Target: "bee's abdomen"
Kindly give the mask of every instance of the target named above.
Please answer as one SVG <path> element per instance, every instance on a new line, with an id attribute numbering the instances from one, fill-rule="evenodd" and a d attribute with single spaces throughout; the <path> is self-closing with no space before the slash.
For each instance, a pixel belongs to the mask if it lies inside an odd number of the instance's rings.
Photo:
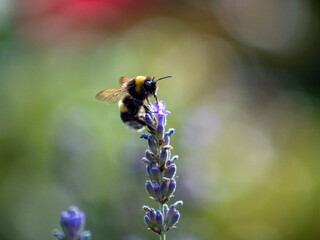
<path id="1" fill-rule="evenodd" d="M 121 119 L 126 127 L 131 130 L 138 131 L 142 131 L 144 129 L 144 125 L 137 121 L 137 117 L 131 115 L 127 113 L 129 112 L 120 112 L 120 115 Z"/>
<path id="2" fill-rule="evenodd" d="M 124 103 L 122 99 L 121 99 L 118 104 L 119 109 L 120 113 L 123 113 L 128 112 L 128 108 L 127 107 Z"/>
<path id="3" fill-rule="evenodd" d="M 120 115 L 121 119 L 126 127 L 131 130 L 137 131 L 141 131 L 143 130 L 145 125 L 146 125 L 143 120 L 141 120 L 139 114 L 141 107 L 133 103 L 131 97 L 125 97 L 119 101 L 119 105 Z"/>

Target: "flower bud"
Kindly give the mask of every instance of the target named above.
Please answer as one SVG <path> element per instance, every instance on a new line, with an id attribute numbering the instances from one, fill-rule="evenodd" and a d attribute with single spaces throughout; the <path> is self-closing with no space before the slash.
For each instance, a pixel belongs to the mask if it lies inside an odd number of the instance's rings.
<path id="1" fill-rule="evenodd" d="M 166 134 L 168 136 L 170 136 L 176 131 L 172 128 L 170 128 Z"/>
<path id="2" fill-rule="evenodd" d="M 168 153 L 167 162 L 171 157 L 171 151 L 169 149 Z M 167 146 L 168 146 L 168 145 L 167 144 Z"/>
<path id="3" fill-rule="evenodd" d="M 154 154 L 148 150 L 145 151 L 145 156 L 149 161 L 154 162 L 155 158 L 154 159 Z"/>
<path id="4" fill-rule="evenodd" d="M 148 125 L 152 127 L 153 129 L 154 127 L 154 122 L 150 115 L 151 114 L 146 113 L 144 116 L 144 119 L 147 124 Z"/>
<path id="5" fill-rule="evenodd" d="M 165 173 L 165 177 L 170 178 L 170 179 L 175 177 L 176 171 L 176 165 L 174 164 L 172 164 L 168 167 L 167 168 Z"/>
<path id="6" fill-rule="evenodd" d="M 169 209 L 167 204 L 165 204 L 163 205 L 164 219 L 168 213 Z"/>
<path id="7" fill-rule="evenodd" d="M 168 212 L 165 217 L 164 221 L 167 222 L 168 222 L 168 221 L 172 216 L 176 210 L 176 208 L 183 205 L 183 201 L 177 201 L 177 202 L 171 205 Z"/>
<path id="8" fill-rule="evenodd" d="M 144 157 L 143 156 L 142 161 L 147 164 L 152 164 L 152 162 L 146 158 Z"/>
<path id="9" fill-rule="evenodd" d="M 149 140 L 150 136 L 146 134 L 141 134 L 140 136 L 141 140 L 142 138 L 148 140 Z"/>
<path id="10" fill-rule="evenodd" d="M 154 193 L 153 187 L 150 181 L 146 181 L 145 187 L 148 194 L 152 197 L 156 197 Z"/>
<path id="11" fill-rule="evenodd" d="M 160 167 L 165 165 L 165 164 L 167 160 L 168 155 L 168 151 L 166 150 L 162 150 L 160 154 L 159 161 L 159 165 Z"/>
<path id="12" fill-rule="evenodd" d="M 147 164 L 146 167 L 146 172 L 148 176 L 152 179 L 152 174 L 151 170 L 152 166 L 151 164 Z"/>
<path id="13" fill-rule="evenodd" d="M 149 215 L 151 222 L 155 224 L 156 222 L 156 213 L 154 209 L 152 208 L 150 212 L 149 211 Z"/>
<path id="14" fill-rule="evenodd" d="M 151 151 L 155 154 L 157 154 L 157 146 L 155 141 L 151 136 L 148 140 L 148 144 Z"/>
<path id="15" fill-rule="evenodd" d="M 168 222 L 168 221 L 174 213 L 176 210 L 175 206 L 171 205 L 168 211 L 168 212 L 165 217 L 164 222 Z"/>
<path id="16" fill-rule="evenodd" d="M 161 177 L 160 172 L 158 168 L 158 167 L 155 166 L 151 168 L 152 178 L 154 181 L 159 182 L 160 182 L 160 175 Z"/>
<path id="17" fill-rule="evenodd" d="M 145 205 L 141 207 L 143 208 L 142 209 L 145 211 L 150 212 L 151 211 L 150 207 L 149 207 Z"/>
<path id="18" fill-rule="evenodd" d="M 157 210 L 156 215 L 156 224 L 159 229 L 162 229 L 163 223 L 165 222 L 163 222 L 164 220 L 162 214 L 159 210 Z"/>
<path id="19" fill-rule="evenodd" d="M 162 197 L 163 199 L 167 197 L 167 195 L 169 187 L 170 179 L 165 179 L 164 177 L 164 180 L 161 185 L 161 189 Z"/>
<path id="20" fill-rule="evenodd" d="M 172 206 L 175 208 L 177 208 L 183 205 L 183 201 L 179 200 L 181 201 L 178 201 L 171 205 Z"/>
<path id="21" fill-rule="evenodd" d="M 179 157 L 177 156 L 179 155 L 177 155 L 173 156 L 174 157 L 170 160 L 166 162 L 168 163 L 166 165 L 168 166 L 175 162 Z"/>
<path id="22" fill-rule="evenodd" d="M 157 198 L 157 199 L 161 200 L 161 189 L 159 184 L 157 183 L 154 184 L 153 192 L 154 194 Z"/>
<path id="23" fill-rule="evenodd" d="M 173 225 L 177 223 L 180 217 L 180 215 L 179 211 L 175 210 L 171 217 L 170 218 L 167 223 L 167 227 L 169 228 L 173 226 Z"/>
<path id="24" fill-rule="evenodd" d="M 148 216 L 147 215 L 144 217 L 144 221 L 147 226 L 152 229 L 156 226 L 150 221 L 150 220 Z"/>
<path id="25" fill-rule="evenodd" d="M 172 180 L 171 181 L 169 185 L 169 190 L 168 188 L 167 196 L 170 197 L 175 191 L 176 187 L 176 183 L 174 179 Z"/>
<path id="26" fill-rule="evenodd" d="M 166 134 L 165 134 L 163 143 L 164 147 L 165 145 L 169 145 L 170 143 L 170 137 Z"/>
<path id="27" fill-rule="evenodd" d="M 63 211 L 61 215 L 60 223 L 64 233 L 65 237 L 68 239 L 68 238 L 72 239 L 80 233 L 78 232 L 84 228 L 85 220 L 85 214 L 76 207 L 74 206 L 70 206 L 67 212 Z"/>
<path id="28" fill-rule="evenodd" d="M 157 139 L 162 139 L 164 136 L 164 130 L 165 130 L 163 125 L 158 125 L 157 128 L 157 134 L 156 132 Z"/>

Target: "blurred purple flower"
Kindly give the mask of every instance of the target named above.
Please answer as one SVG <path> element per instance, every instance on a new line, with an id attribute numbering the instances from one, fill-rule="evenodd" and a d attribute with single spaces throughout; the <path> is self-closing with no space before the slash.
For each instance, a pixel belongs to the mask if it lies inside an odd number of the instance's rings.
<path id="1" fill-rule="evenodd" d="M 61 212 L 61 219 L 60 221 L 63 231 L 67 237 L 74 238 L 78 232 L 82 227 L 84 224 L 85 218 L 85 214 L 76 207 L 74 206 L 70 206 L 68 210 L 69 211 L 65 211 Z"/>
<path id="2" fill-rule="evenodd" d="M 75 206 L 70 206 L 67 211 L 65 211 L 61 212 L 60 224 L 63 231 L 64 235 L 57 230 L 53 230 L 53 234 L 57 239 L 62 240 L 82 240 L 89 239 L 91 235 L 89 231 L 81 232 L 84 228 L 85 224 L 85 213 L 81 211 Z"/>

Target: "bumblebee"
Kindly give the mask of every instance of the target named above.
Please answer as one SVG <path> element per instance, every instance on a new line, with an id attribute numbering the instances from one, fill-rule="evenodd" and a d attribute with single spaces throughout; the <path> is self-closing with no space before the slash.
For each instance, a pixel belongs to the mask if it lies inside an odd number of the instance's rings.
<path id="1" fill-rule="evenodd" d="M 96 95 L 96 99 L 100 101 L 108 103 L 113 104 L 119 101 L 119 107 L 121 120 L 127 128 L 136 131 L 142 131 L 147 124 L 143 118 L 143 109 L 145 112 L 149 112 L 149 108 L 143 104 L 146 99 L 149 105 L 150 105 L 149 97 L 153 95 L 157 102 L 158 101 L 156 93 L 158 89 L 157 84 L 158 81 L 172 76 L 168 76 L 155 80 L 153 76 L 153 78 L 145 76 L 138 76 L 131 79 L 127 77 L 121 77 L 120 80 L 121 87 L 113 89 L 107 89 L 100 92 Z M 147 127 L 152 128 L 151 125 Z"/>

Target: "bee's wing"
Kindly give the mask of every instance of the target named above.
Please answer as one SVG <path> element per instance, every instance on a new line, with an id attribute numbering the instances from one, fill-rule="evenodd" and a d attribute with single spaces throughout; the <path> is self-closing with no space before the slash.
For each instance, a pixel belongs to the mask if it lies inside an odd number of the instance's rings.
<path id="1" fill-rule="evenodd" d="M 130 78 L 123 76 L 119 79 L 119 81 L 121 86 L 124 87 L 124 86 L 130 79 Z"/>
<path id="2" fill-rule="evenodd" d="M 100 101 L 105 102 L 111 104 L 117 103 L 126 91 L 126 88 L 122 87 L 121 88 L 111 89 L 104 90 L 98 93 L 97 93 L 95 98 Z"/>

